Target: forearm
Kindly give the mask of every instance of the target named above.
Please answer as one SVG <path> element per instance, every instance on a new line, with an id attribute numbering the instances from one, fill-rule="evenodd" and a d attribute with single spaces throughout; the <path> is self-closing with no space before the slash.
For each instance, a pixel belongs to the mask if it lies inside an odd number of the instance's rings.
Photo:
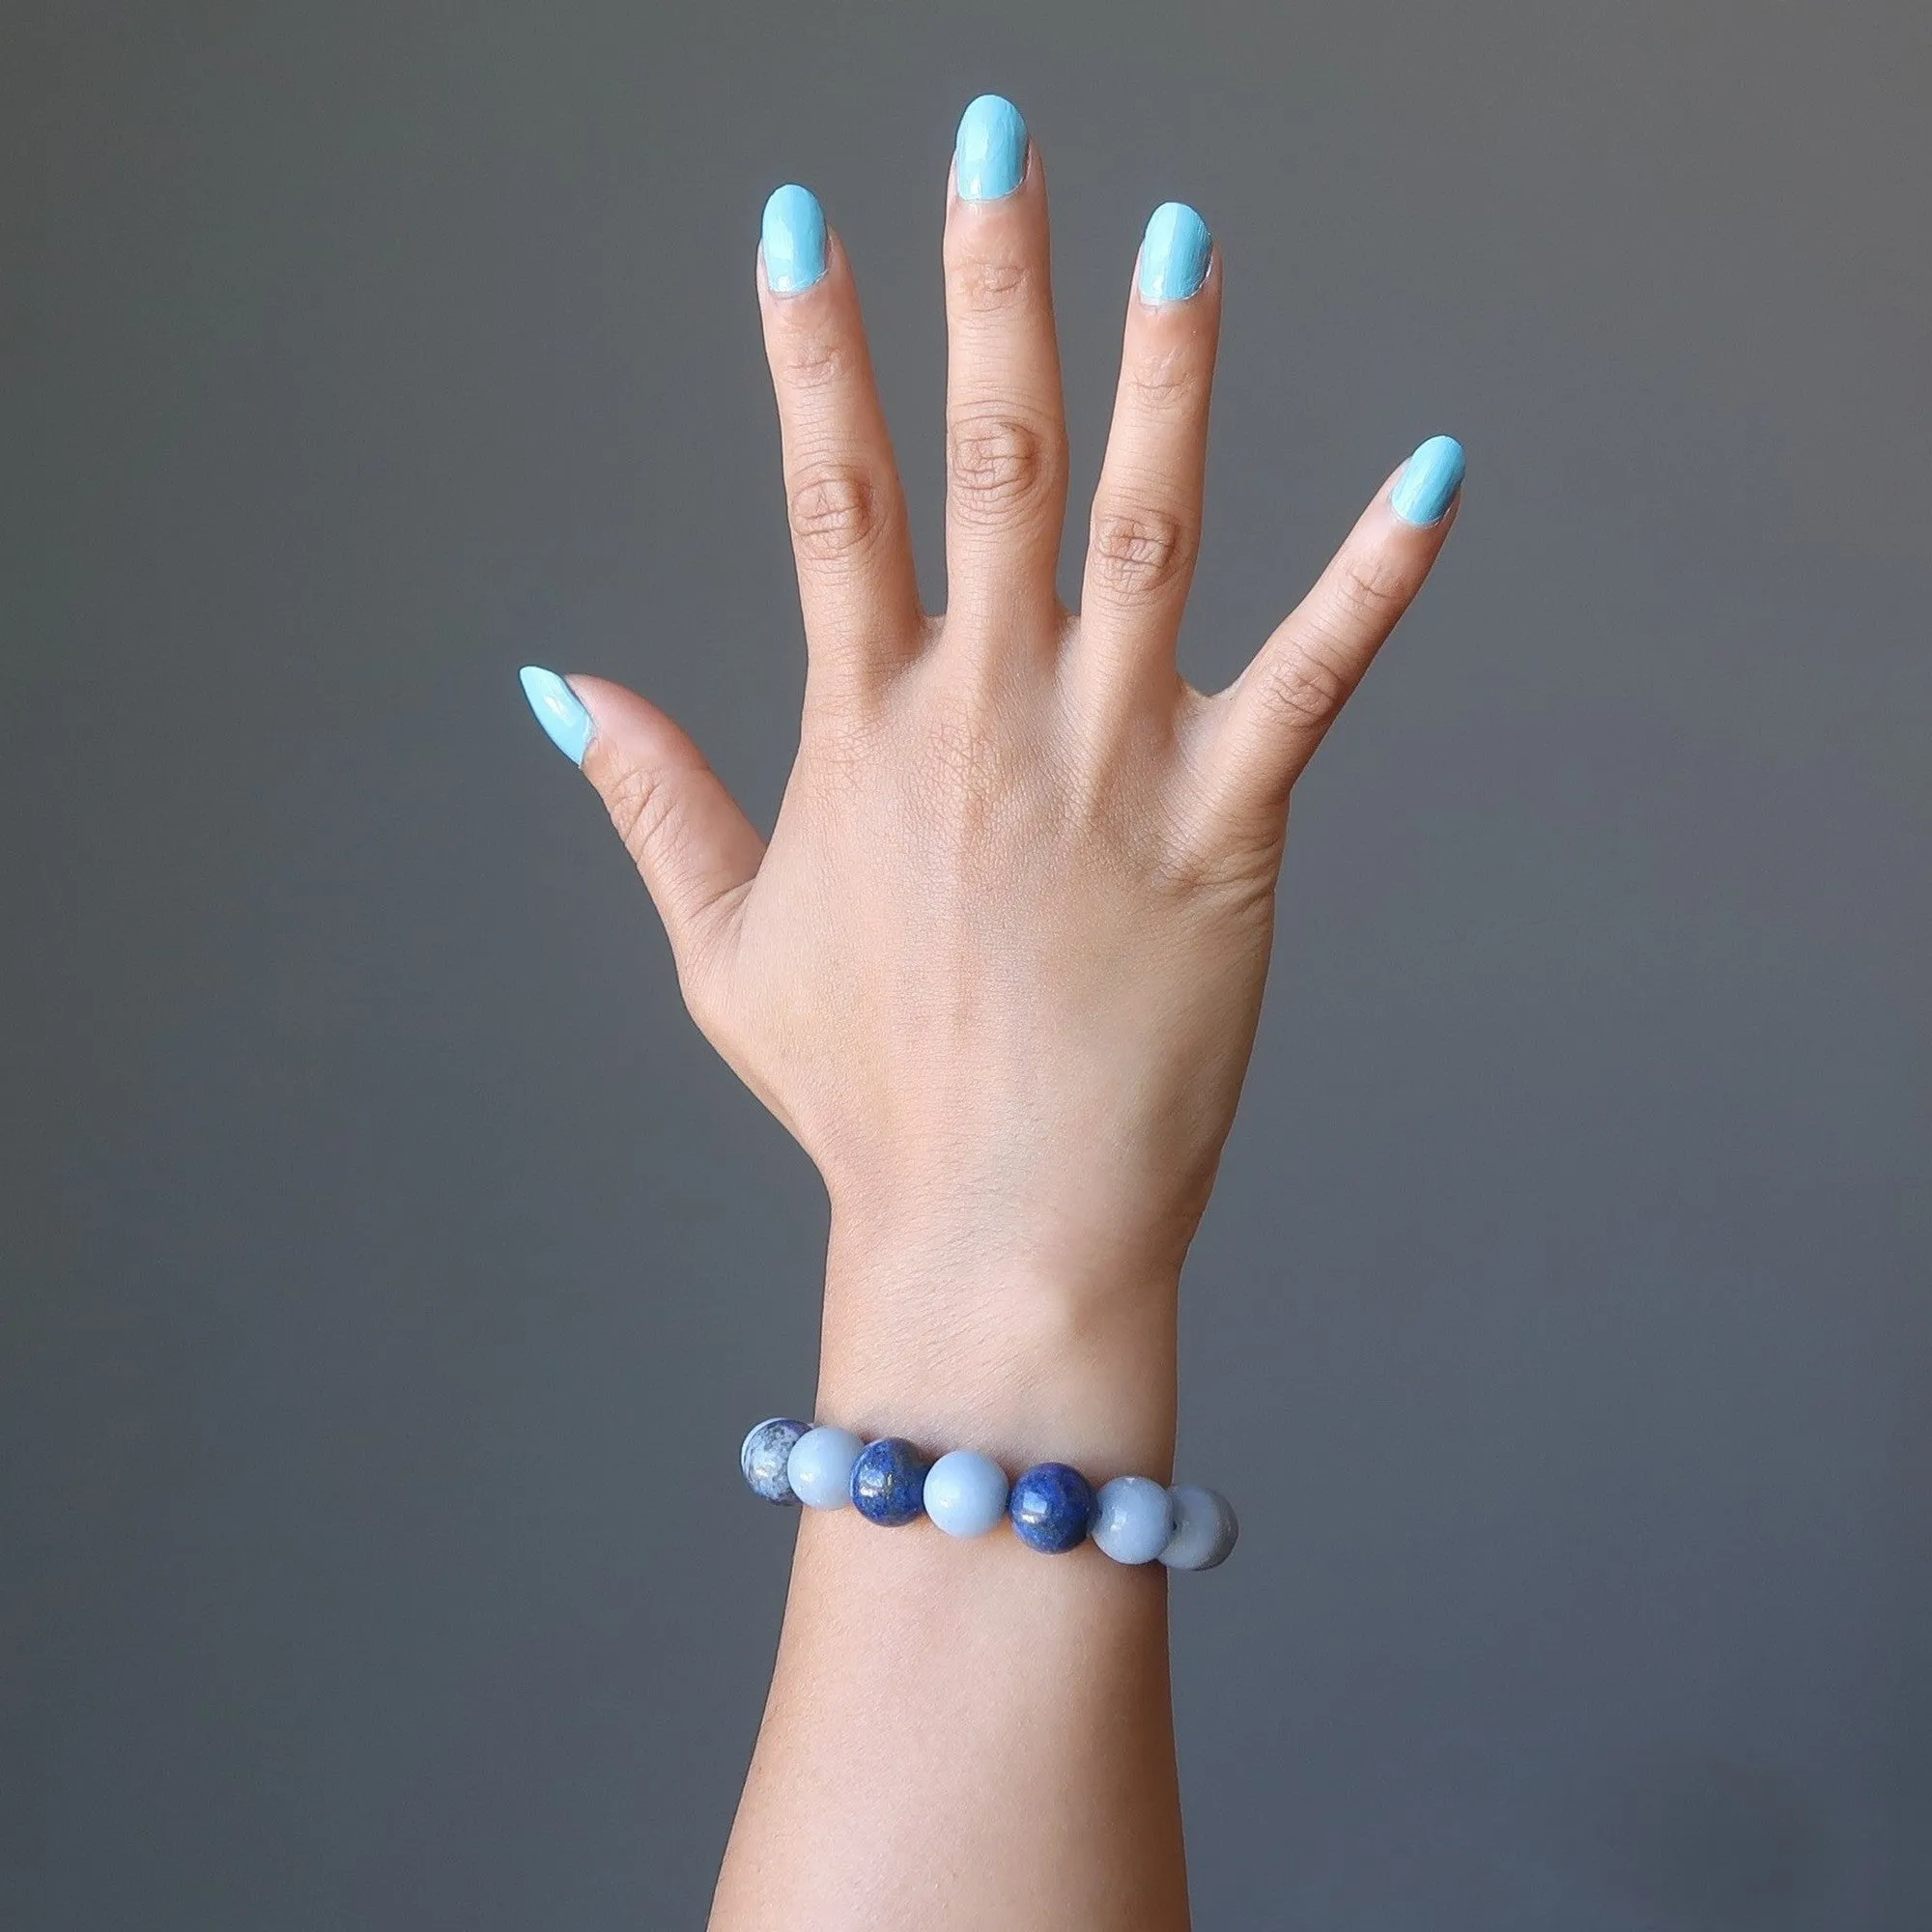
<path id="1" fill-rule="evenodd" d="M 1114 1563 L 1089 1543 L 1065 1555 L 1039 1555 L 1008 1531 L 954 1541 L 924 1520 L 885 1530 L 845 1510 L 803 1513 L 774 1685 L 715 1902 L 713 1932 L 870 1925 L 1163 1932 L 1187 1922 L 1167 1663 L 1166 1570 Z M 835 1238 L 830 1262 L 817 1418 L 869 1436 L 905 1434 L 928 1448 L 977 1447 L 1014 1472 L 1037 1461 L 1069 1461 L 1097 1484 L 1121 1473 L 1169 1478 L 1176 1423 L 1173 1278 L 1136 1284 L 1007 1279 L 980 1282 L 922 1279 Z"/>

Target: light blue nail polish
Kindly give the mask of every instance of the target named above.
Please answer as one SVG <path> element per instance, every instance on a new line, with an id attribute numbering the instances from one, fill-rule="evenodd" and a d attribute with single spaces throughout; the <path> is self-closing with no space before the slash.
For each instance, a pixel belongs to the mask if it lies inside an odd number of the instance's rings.
<path id="1" fill-rule="evenodd" d="M 521 669 L 520 678 L 527 701 L 550 739 L 572 762 L 581 766 L 594 731 L 591 716 L 565 681 L 554 671 L 532 666 Z"/>
<path id="2" fill-rule="evenodd" d="M 1211 258 L 1212 237 L 1199 213 L 1185 204 L 1167 202 L 1156 209 L 1148 223 L 1142 246 L 1139 275 L 1139 292 L 1144 301 L 1158 302 L 1185 299 L 1195 295 L 1204 283 Z"/>
<path id="3" fill-rule="evenodd" d="M 1391 505 L 1397 515 L 1413 526 L 1433 526 L 1445 514 L 1463 483 L 1465 467 L 1464 449 L 1454 438 L 1441 434 L 1425 440 L 1412 454 L 1391 493 Z"/>
<path id="4" fill-rule="evenodd" d="M 766 203 L 762 219 L 762 241 L 767 285 L 775 294 L 793 294 L 809 288 L 823 276 L 826 267 L 826 226 L 822 208 L 814 195 L 801 185 L 789 184 L 776 189 Z"/>
<path id="5" fill-rule="evenodd" d="M 955 183 L 957 194 L 964 200 L 981 201 L 999 199 L 1017 190 L 1025 176 L 1029 144 L 1028 127 L 1016 107 L 1000 96 L 988 94 L 979 97 L 968 105 L 960 121 L 955 141 Z"/>

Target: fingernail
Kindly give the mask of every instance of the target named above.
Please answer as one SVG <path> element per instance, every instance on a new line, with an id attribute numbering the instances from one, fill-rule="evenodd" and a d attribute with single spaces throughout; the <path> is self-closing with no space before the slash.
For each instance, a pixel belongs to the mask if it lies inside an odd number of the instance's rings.
<path id="1" fill-rule="evenodd" d="M 1391 493 L 1391 506 L 1399 517 L 1412 525 L 1427 526 L 1439 521 L 1454 499 L 1463 480 L 1465 462 L 1463 446 L 1452 437 L 1440 434 L 1424 441 L 1412 454 Z"/>
<path id="2" fill-rule="evenodd" d="M 1160 205 L 1149 219 L 1142 245 L 1139 274 L 1139 292 L 1144 301 L 1158 302 L 1186 299 L 1197 293 L 1205 281 L 1211 256 L 1212 235 L 1194 209 L 1175 201 Z"/>
<path id="3" fill-rule="evenodd" d="M 792 184 L 776 188 L 766 203 L 762 219 L 762 242 L 767 284 L 774 294 L 794 294 L 810 287 L 824 275 L 826 265 L 826 226 L 822 208 L 814 195 L 804 186 Z"/>
<path id="4" fill-rule="evenodd" d="M 554 671 L 532 666 L 522 668 L 520 678 L 526 697 L 546 733 L 560 752 L 580 767 L 595 730 L 589 713 L 565 681 Z"/>
<path id="5" fill-rule="evenodd" d="M 1028 128 L 1018 109 L 1001 96 L 985 94 L 971 101 L 961 118 L 955 139 L 955 183 L 957 194 L 964 200 L 980 201 L 1002 198 L 1017 190 L 1025 176 L 1029 142 Z"/>

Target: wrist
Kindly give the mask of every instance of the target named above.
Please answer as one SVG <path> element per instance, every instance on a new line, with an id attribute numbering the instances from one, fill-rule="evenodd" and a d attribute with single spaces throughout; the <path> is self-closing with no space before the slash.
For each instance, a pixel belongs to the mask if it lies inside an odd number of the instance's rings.
<path id="1" fill-rule="evenodd" d="M 1069 1461 L 1098 1482 L 1128 1472 L 1169 1479 L 1175 1442 L 1178 1264 L 1142 1257 L 1131 1266 L 1068 1265 L 997 1237 L 896 1233 L 835 1216 L 827 1266 L 817 1416 L 865 1435 L 902 1435 L 932 1448 L 974 1447 L 1015 1468 L 1043 1460 Z"/>

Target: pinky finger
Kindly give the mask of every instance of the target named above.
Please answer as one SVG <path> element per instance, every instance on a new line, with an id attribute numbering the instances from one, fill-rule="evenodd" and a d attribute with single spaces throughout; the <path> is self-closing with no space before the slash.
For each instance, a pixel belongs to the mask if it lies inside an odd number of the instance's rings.
<path id="1" fill-rule="evenodd" d="M 1236 682 L 1216 700 L 1224 715 L 1210 753 L 1212 792 L 1236 816 L 1280 814 L 1291 789 L 1378 650 L 1425 582 L 1455 520 L 1463 471 L 1463 451 L 1453 438 L 1438 436 L 1426 440 L 1378 495 L 1304 600 L 1275 630 Z"/>

